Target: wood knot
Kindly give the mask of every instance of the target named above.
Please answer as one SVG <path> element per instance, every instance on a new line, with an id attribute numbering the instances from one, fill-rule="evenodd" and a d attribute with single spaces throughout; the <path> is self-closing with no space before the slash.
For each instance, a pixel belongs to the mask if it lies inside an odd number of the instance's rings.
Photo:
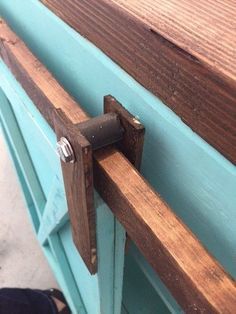
<path id="1" fill-rule="evenodd" d="M 0 35 L 0 41 L 3 42 L 8 43 L 6 44 L 16 45 L 18 41 L 17 39 L 13 40 L 6 37 L 4 37 Z"/>

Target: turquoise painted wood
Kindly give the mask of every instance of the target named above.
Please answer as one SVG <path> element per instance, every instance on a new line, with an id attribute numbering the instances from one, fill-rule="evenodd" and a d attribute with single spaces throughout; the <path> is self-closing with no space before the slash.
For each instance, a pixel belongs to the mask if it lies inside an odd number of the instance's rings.
<path id="1" fill-rule="evenodd" d="M 18 177 L 21 184 L 22 190 L 24 194 L 26 202 L 27 207 L 28 207 L 31 214 L 30 216 L 35 230 L 38 230 L 39 226 L 39 219 L 37 213 L 36 207 L 34 204 L 34 200 L 33 200 L 28 186 L 28 182 L 27 182 L 23 172 L 22 166 L 20 164 L 20 160 L 17 158 L 18 156 L 14 146 L 12 144 L 12 138 L 14 138 L 14 132 L 11 132 L 13 133 L 11 137 L 9 135 L 9 128 L 11 128 L 11 124 L 15 125 L 15 119 L 10 119 L 11 123 L 7 124 L 2 113 L 4 112 L 1 109 L 1 129 L 7 143 L 7 147 L 9 148 L 9 154 L 13 160 Z M 1 89 L 0 90 L 0 98 L 1 108 L 5 106 L 5 109 L 10 109 L 9 107 L 10 105 L 6 98 Z M 17 138 L 22 139 L 20 132 L 19 131 L 15 134 Z M 23 146 L 23 150 L 26 147 L 24 146 Z M 31 164 L 29 162 L 29 168 Z M 23 156 L 24 154 L 24 150 L 23 151 Z M 14 130 L 14 126 L 12 129 Z"/>
<path id="2" fill-rule="evenodd" d="M 98 259 L 98 274 L 91 276 L 73 244 L 68 216 L 64 189 L 59 161 L 55 151 L 56 137 L 48 134 L 53 131 L 46 125 L 39 125 L 41 117 L 39 113 L 34 111 L 34 106 L 8 71 L 2 64 L 1 79 L 1 85 L 4 89 L 0 94 L 0 101 L 1 123 L 10 151 L 21 181 L 22 187 L 26 184 L 29 188 L 27 192 L 23 189 L 27 198 L 30 194 L 32 203 L 27 202 L 30 214 L 34 222 L 38 238 L 48 259 L 67 298 L 73 313 L 120 313 L 121 309 L 122 285 L 124 256 L 125 232 L 121 226 L 117 227 L 114 216 L 97 195 L 95 197 L 97 212 L 97 233 L 99 254 Z M 44 201 L 40 211 L 36 210 L 39 199 Z M 11 80 L 10 84 L 6 79 L 8 75 Z M 45 152 L 51 156 L 44 158 Z M 20 88 L 16 93 L 14 87 Z M 114 288 L 117 282 L 121 283 Z M 50 185 L 44 183 L 48 181 Z M 25 98 L 21 99 L 22 94 Z"/>
<path id="3" fill-rule="evenodd" d="M 14 150 L 14 154 L 19 161 L 22 172 L 32 196 L 36 211 L 38 218 L 42 212 L 43 208 L 45 204 L 45 197 L 38 179 L 37 175 L 34 170 L 34 167 L 31 160 L 30 156 L 28 155 L 27 148 L 23 139 L 22 134 L 18 127 L 15 117 L 10 104 L 4 96 L 1 91 L 1 100 L 2 98 L 1 111 L 2 121 L 4 128 L 5 132 L 8 134 L 8 138 L 11 142 L 11 146 Z"/>
<path id="4" fill-rule="evenodd" d="M 0 0 L 0 13 L 71 94 L 93 116 L 102 113 L 103 95 L 112 94 L 131 112 L 139 117 L 147 129 L 142 167 L 142 173 L 199 238 L 207 248 L 219 261 L 232 276 L 236 278 L 235 257 L 236 235 L 236 192 L 236 169 L 232 164 L 194 133 L 170 110 L 159 100 L 141 86 L 93 45 L 74 31 L 36 0 Z M 0 62 L 0 86 L 3 92 L 0 96 L 1 119 L 4 133 L 26 197 L 28 207 L 35 225 L 39 240 L 66 295 L 74 313 L 120 313 L 122 300 L 122 313 L 180 313 L 181 309 L 137 249 L 132 244 L 126 256 L 124 256 L 124 231 L 114 218 L 110 211 L 96 194 L 99 271 L 97 275 L 91 277 L 73 244 L 69 225 L 59 162 L 55 152 L 56 136 L 22 89 L 2 62 Z M 44 210 L 37 210 L 40 203 L 37 199 L 45 198 Z M 7 109 L 14 118 L 9 120 Z M 22 142 L 15 143 L 18 137 Z M 125 264 L 124 278 L 122 269 Z M 34 180 L 29 179 L 30 173 Z"/>

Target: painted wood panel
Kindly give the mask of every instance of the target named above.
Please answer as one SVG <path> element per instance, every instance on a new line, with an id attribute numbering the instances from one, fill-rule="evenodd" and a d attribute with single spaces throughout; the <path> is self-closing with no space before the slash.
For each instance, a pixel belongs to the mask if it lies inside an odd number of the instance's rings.
<path id="1" fill-rule="evenodd" d="M 138 0 L 99 0 L 40 0 L 73 28 L 93 43 L 145 87 L 157 96 L 176 113 L 197 133 L 235 164 L 236 160 L 236 152 L 234 148 L 236 144 L 235 128 L 236 122 L 236 103 L 235 88 L 236 84 L 235 49 L 235 30 L 232 26 L 236 16 L 234 12 L 236 7 L 234 1 L 218 0 L 216 5 L 208 1 L 164 0 Z"/>
<path id="2" fill-rule="evenodd" d="M 163 302 L 160 296 L 156 295 L 153 290 L 150 283 L 137 265 L 134 259 L 133 260 L 131 255 L 126 258 L 125 271 L 125 275 L 127 279 L 124 283 L 123 301 L 126 311 L 130 314 L 141 314 L 145 313 L 150 314 L 167 314 L 171 313 Z M 152 302 L 149 301 L 152 300 Z"/>
<path id="3" fill-rule="evenodd" d="M 234 192 L 236 181 L 236 172 L 235 167 L 193 132 L 172 112 L 165 105 L 136 82 L 89 42 L 80 36 L 43 7 L 40 3 L 31 0 L 26 3 L 14 0 L 14 11 L 8 2 L 3 0 L 0 5 L 0 10 L 3 15 L 65 87 L 86 109 L 91 115 L 96 115 L 102 112 L 102 101 L 105 94 L 111 93 L 133 113 L 140 117 L 147 129 L 142 172 L 150 182 L 160 193 L 181 218 L 185 221 L 204 244 L 216 257 L 232 275 L 236 276 L 235 269 L 233 262 L 236 233 L 235 226 L 236 216 L 235 212 L 236 196 Z"/>
<path id="4" fill-rule="evenodd" d="M 175 115 L 162 103 L 137 83 L 92 45 L 56 18 L 41 5 L 35 1 L 30 0 L 26 2 L 14 0 L 14 11 L 8 2 L 3 0 L 0 4 L 0 11 L 23 37 L 32 48 L 76 99 L 80 101 L 91 114 L 95 115 L 102 112 L 103 95 L 111 93 L 120 101 L 124 103 L 129 110 L 139 116 L 147 127 L 147 131 L 142 172 L 175 210 L 179 214 L 198 236 L 206 246 L 218 259 L 232 275 L 236 276 L 234 263 L 236 231 L 235 226 L 236 220 L 235 211 L 236 197 L 235 193 L 236 177 L 236 171 L 234 166 L 196 135 Z M 46 140 L 50 139 L 48 148 L 52 149 L 55 138 L 53 133 L 11 75 L 1 62 L 0 66 L 1 72 L 1 85 L 5 92 L 12 101 L 20 97 L 24 105 L 33 115 L 38 117 L 34 121 L 47 136 Z M 76 263 L 77 257 L 71 256 L 70 263 Z M 67 237 L 63 235 L 61 237 L 66 239 L 70 238 L 70 231 L 67 231 Z M 49 259 L 53 260 L 51 253 L 47 247 Z M 106 308 L 110 306 L 103 301 Z M 56 265 L 54 261 L 53 266 L 56 270 Z M 98 285 L 105 285 L 104 281 Z M 55 35 L 60 33 L 60 37 Z M 58 274 L 61 269 L 57 269 Z"/>
<path id="5" fill-rule="evenodd" d="M 7 118 L 6 127 L 12 127 L 12 120 L 9 126 L 9 119 L 14 118 L 16 131 L 31 129 L 30 135 L 37 134 L 34 141 L 24 133 L 25 139 L 22 138 L 22 143 L 18 141 L 21 150 L 15 159 L 15 163 L 22 159 L 22 148 L 26 146 L 31 148 L 23 151 L 24 159 L 31 158 L 33 162 L 39 158 L 39 153 L 42 149 L 47 151 L 49 160 L 47 172 L 43 170 L 45 160 L 41 160 L 40 164 L 41 168 L 33 167 L 32 173 L 37 176 L 38 171 L 43 171 L 45 178 L 41 182 L 42 187 L 48 186 L 46 197 L 46 205 L 38 215 L 38 221 L 39 229 L 38 236 L 43 245 L 43 249 L 68 300 L 71 308 L 74 314 L 81 313 L 102 313 L 107 314 L 120 312 L 121 306 L 124 258 L 125 232 L 123 228 L 116 228 L 115 218 L 98 196 L 96 196 L 97 218 L 98 242 L 98 273 L 92 277 L 83 261 L 79 255 L 73 243 L 71 236 L 71 228 L 68 222 L 68 216 L 63 183 L 59 161 L 55 151 L 56 137 L 50 135 L 51 129 L 46 125 L 40 123 L 41 116 L 25 93 L 3 64 L 1 75 L 1 85 L 11 104 L 7 100 L 5 95 L 1 94 L 2 100 L 0 109 L 2 114 L 7 110 L 6 102 L 12 110 L 12 116 L 9 116 L 8 112 L 3 116 Z M 9 135 L 10 141 L 15 133 L 13 128 L 9 128 Z M 37 188 L 33 187 L 30 192 L 30 195 L 38 195 Z M 13 141 L 12 149 L 17 145 Z M 30 169 L 30 163 L 24 165 Z M 35 182 L 29 179 L 29 183 Z M 116 282 L 116 294 L 114 293 L 115 289 Z M 65 234 L 63 230 L 67 230 Z M 2 122 L 5 122 L 2 117 Z"/>
<path id="6" fill-rule="evenodd" d="M 38 218 L 41 216 L 46 200 L 41 186 L 37 175 L 35 171 L 34 165 L 28 153 L 27 146 L 20 130 L 13 110 L 11 105 L 2 92 L 1 93 L 1 104 L 0 102 L 1 110 L 1 120 L 4 126 L 4 129 L 6 133 L 11 146 L 14 150 L 14 154 L 17 159 L 24 178 L 32 197 Z"/>
<path id="7" fill-rule="evenodd" d="M 94 168 L 97 189 L 108 203 L 111 209 L 126 228 L 129 235 L 143 252 L 143 253 L 181 305 L 188 309 L 192 306 L 196 307 L 209 306 L 203 301 L 202 305 L 198 304 L 197 300 L 212 300 L 210 307 L 220 307 L 224 304 L 230 307 L 230 298 L 226 301 L 220 301 L 233 287 L 229 285 L 227 290 L 227 281 L 219 268 L 206 254 L 194 238 L 181 223 L 174 216 L 171 210 L 167 208 L 158 195 L 154 196 L 147 184 L 134 170 L 118 152 L 113 152 L 109 158 L 108 151 L 103 155 L 101 151 L 93 155 L 99 166 Z M 80 107 L 76 105 L 73 99 L 69 100 L 69 95 L 62 89 L 51 75 L 29 51 L 20 40 L 13 35 L 11 31 L 7 29 L 6 24 L 1 23 L 1 55 L 29 96 L 50 124 L 54 127 L 57 123 L 52 123 L 48 108 L 54 109 L 58 102 L 65 108 L 65 103 L 71 103 L 68 120 L 76 112 L 80 111 L 83 119 L 85 115 Z M 207 280 L 208 276 L 212 278 L 211 268 L 223 279 L 218 284 L 218 289 L 214 280 Z M 55 203 L 49 200 L 54 197 L 50 195 L 47 204 L 46 212 Z M 70 217 L 72 230 L 77 233 L 77 228 L 73 223 L 74 216 Z M 77 237 L 80 242 L 80 236 L 85 233 L 79 230 Z M 215 291 L 214 296 L 210 297 L 208 291 Z M 50 98 L 56 94 L 57 96 L 47 102 L 46 96 Z M 21 64 L 16 72 L 14 67 L 19 63 Z M 125 194 L 129 189 L 128 203 Z M 223 289 L 223 293 L 220 287 L 221 282 L 224 282 Z M 177 258 L 170 262 L 170 255 Z M 56 226 L 58 220 L 52 219 Z M 78 222 L 82 219 L 79 213 Z M 23 78 L 25 70 L 26 82 Z M 14 62 L 14 55 L 18 61 Z M 77 121 L 82 120 L 79 115 Z M 113 196 L 113 203 L 109 196 Z M 196 264 L 196 257 L 200 262 Z M 213 283 L 213 290 L 209 287 Z M 217 301 L 219 305 L 212 305 Z M 122 214 L 124 208 L 126 215 Z M 188 279 L 192 278 L 193 284 Z M 143 218 L 137 220 L 137 216 Z M 66 127 L 70 129 L 70 124 Z M 177 284 L 181 282 L 181 287 Z M 182 247 L 181 251 L 178 245 Z M 155 235 L 153 238 L 152 231 Z M 182 273 L 179 268 L 180 264 Z"/>
<path id="8" fill-rule="evenodd" d="M 2 111 L 0 111 L 0 123 L 1 129 L 5 139 L 9 151 L 9 155 L 10 155 L 16 170 L 18 178 L 20 184 L 25 198 L 26 205 L 28 208 L 30 213 L 29 217 L 30 216 L 35 232 L 37 232 L 39 228 L 39 221 L 38 210 L 31 195 L 31 189 L 30 189 L 24 173 L 24 170 L 22 168 L 22 164 L 19 159 L 19 152 L 17 153 L 12 141 L 12 135 L 9 129 L 9 125 L 7 122 L 8 119 L 5 119 L 5 117 Z M 5 107 L 9 107 L 10 105 L 7 99 L 1 89 L 0 90 L 0 101 L 1 103 L 0 108 Z M 17 133 L 18 137 L 21 136 L 20 132 Z M 14 123 L 14 119 L 12 119 L 10 123 Z"/>
<path id="9" fill-rule="evenodd" d="M 77 283 L 80 288 L 81 295 L 84 301 L 88 313 L 120 313 L 121 302 L 123 270 L 124 256 L 121 252 L 124 251 L 125 237 L 125 232 L 123 228 L 117 232 L 114 228 L 115 224 L 114 216 L 104 203 L 96 195 L 95 200 L 96 200 L 97 226 L 97 245 L 99 254 L 98 255 L 98 271 L 97 275 L 91 275 L 78 253 L 73 243 L 70 227 L 67 223 L 60 232 L 60 237 Z M 115 246 L 115 237 L 123 244 L 120 246 Z M 118 280 L 120 280 L 119 286 L 117 286 L 115 295 L 114 283 Z M 115 255 L 119 255 L 119 259 L 115 260 Z M 120 295 L 119 301 L 117 299 Z"/>

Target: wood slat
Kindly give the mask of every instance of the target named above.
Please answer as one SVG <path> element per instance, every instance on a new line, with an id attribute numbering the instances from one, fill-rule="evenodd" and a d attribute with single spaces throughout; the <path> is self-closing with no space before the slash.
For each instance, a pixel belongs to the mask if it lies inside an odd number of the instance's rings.
<path id="1" fill-rule="evenodd" d="M 236 29 L 235 25 L 236 17 L 236 3 L 232 0 L 201 0 L 197 1 L 177 0 L 76 0 L 40 0 L 50 9 L 81 34 L 87 38 L 116 62 L 139 82 L 156 95 L 161 98 L 163 102 L 179 115 L 184 122 L 231 161 L 236 164 L 236 40 Z"/>
<path id="2" fill-rule="evenodd" d="M 97 256 L 96 233 L 96 215 L 93 200 L 94 187 L 93 180 L 93 160 L 92 147 L 86 138 L 82 136 L 77 127 L 60 108 L 54 111 L 54 126 L 58 141 L 62 137 L 66 137 L 73 149 L 75 159 L 75 163 L 66 163 L 61 160 L 61 166 L 63 174 L 64 184 L 72 232 L 73 241 L 91 274 L 95 274 L 97 271 Z"/>
<path id="3" fill-rule="evenodd" d="M 113 148 L 97 151 L 94 155 L 95 162 L 94 167 L 94 176 L 96 188 L 116 216 L 126 229 L 129 235 L 161 278 L 186 313 L 235 313 L 236 305 L 236 287 L 234 282 L 204 248 L 198 240 L 167 205 L 123 155 Z M 3 59 L 48 121 L 54 127 L 49 113 L 60 108 L 72 123 L 78 123 L 84 121 L 88 117 L 58 83 L 42 64 L 36 59 L 19 38 L 18 39 L 3 21 L 0 25 L 0 54 Z M 48 100 L 42 104 L 42 100 Z"/>

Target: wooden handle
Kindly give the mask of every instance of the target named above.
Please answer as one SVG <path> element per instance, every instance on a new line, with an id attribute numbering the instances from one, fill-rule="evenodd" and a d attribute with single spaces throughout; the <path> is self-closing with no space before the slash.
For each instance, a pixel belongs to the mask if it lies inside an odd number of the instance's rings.
<path id="1" fill-rule="evenodd" d="M 235 313 L 236 305 L 236 290 L 235 283 L 219 264 L 206 250 L 192 233 L 137 171 L 117 149 L 106 149 L 95 152 L 94 178 L 96 186 L 102 197 L 126 229 L 129 235 L 164 282 L 185 312 L 190 313 Z M 5 23 L 1 21 L 0 28 L 0 54 L 3 59 L 50 125 L 54 128 L 52 116 L 56 109 L 61 109 L 72 123 L 79 123 L 89 118 L 86 114 L 64 90 L 48 71 L 33 55 L 24 44 L 8 27 Z"/>

